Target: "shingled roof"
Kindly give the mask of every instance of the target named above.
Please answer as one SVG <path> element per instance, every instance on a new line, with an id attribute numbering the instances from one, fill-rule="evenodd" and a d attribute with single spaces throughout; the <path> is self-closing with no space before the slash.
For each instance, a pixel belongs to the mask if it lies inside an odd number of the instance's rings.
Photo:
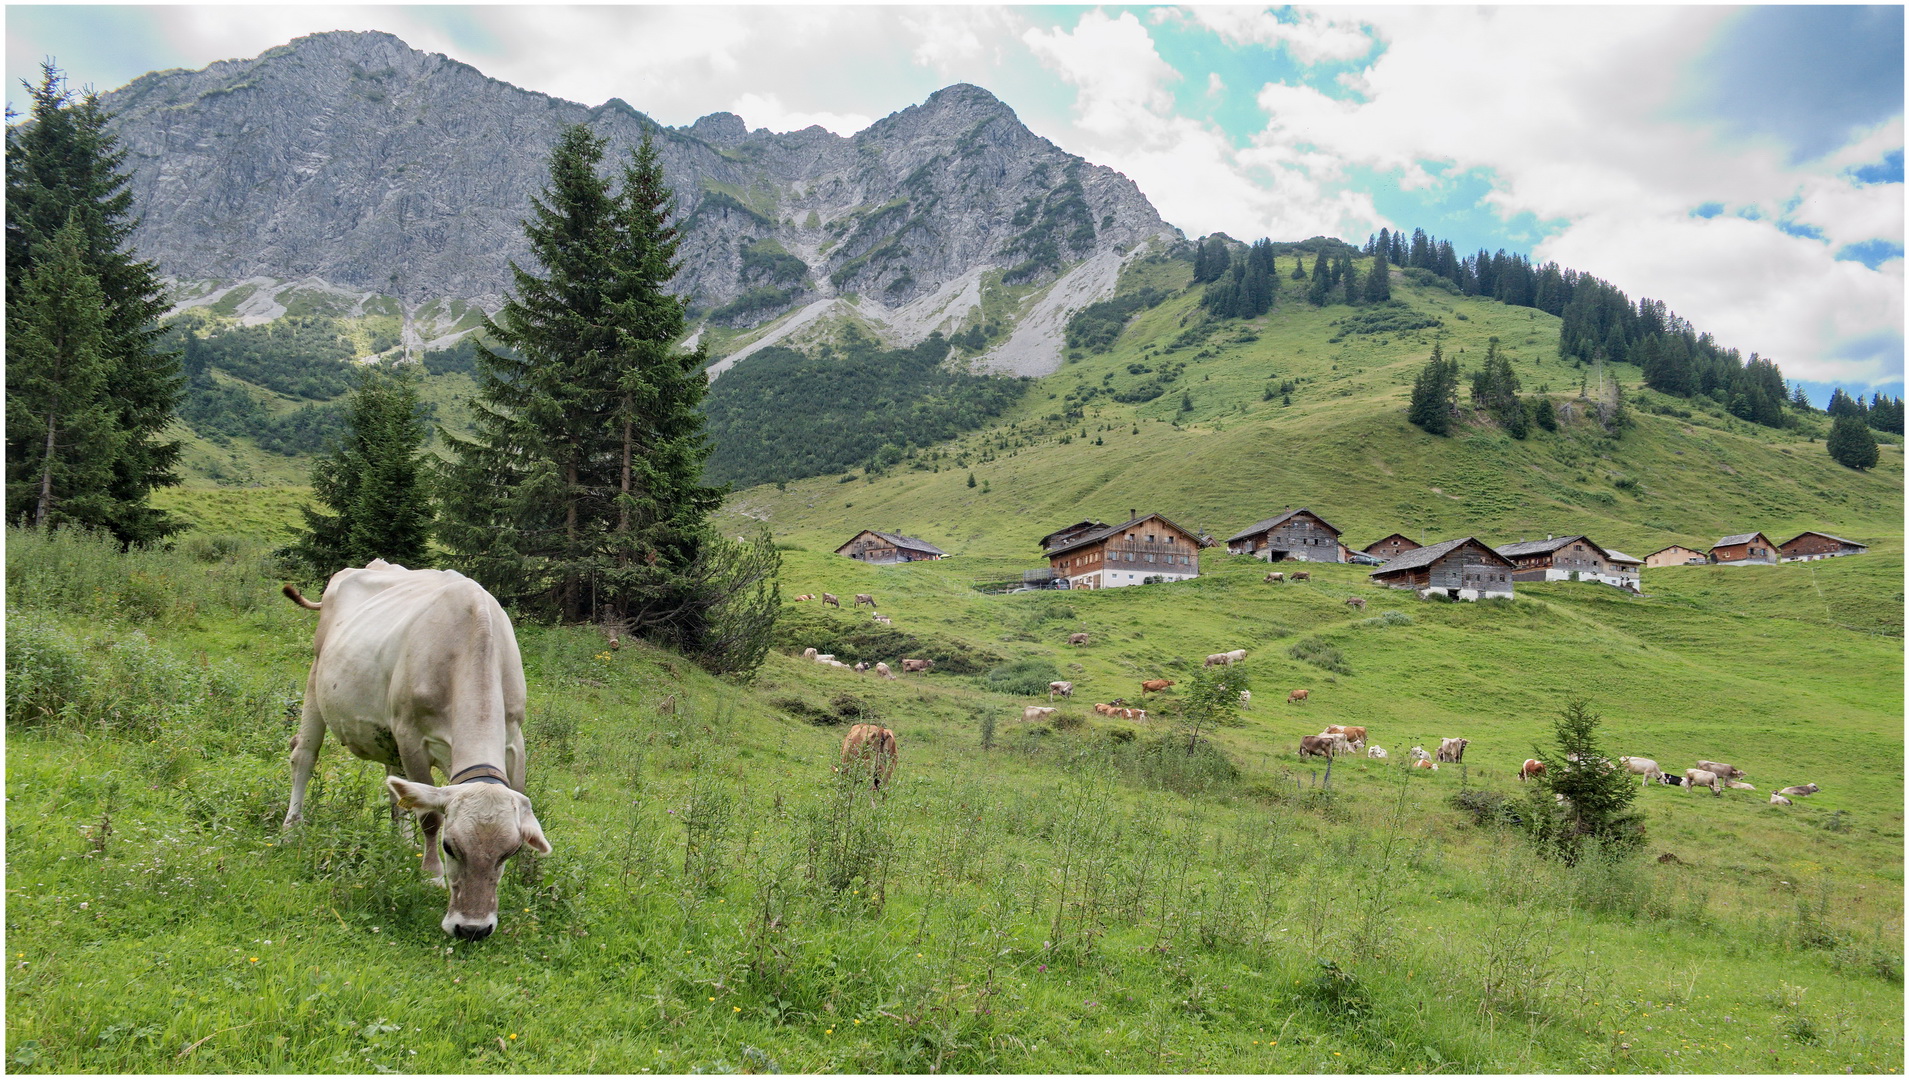
<path id="1" fill-rule="evenodd" d="M 1494 549 L 1498 554 L 1511 558 L 1560 550 L 1566 545 L 1581 540 L 1599 547 L 1600 552 L 1606 550 L 1581 535 L 1573 535 L 1538 541 L 1523 541 L 1498 547 Z"/>
<path id="2" fill-rule="evenodd" d="M 1845 545 L 1857 547 L 1868 547 L 1863 542 L 1855 541 L 1816 530 L 1807 530 L 1784 542 L 1780 547 L 1793 543 L 1804 536 L 1813 535 L 1821 536 Z"/>
<path id="3" fill-rule="evenodd" d="M 1759 532 L 1727 536 L 1719 540 L 1712 548 L 1748 543 L 1757 537 L 1763 535 Z"/>
<path id="4" fill-rule="evenodd" d="M 1120 524 L 1106 527 L 1082 534 L 1046 552 L 1050 556 L 1055 556 L 1108 538 L 1143 521 L 1153 518 L 1157 518 L 1194 540 L 1197 545 L 1206 546 L 1204 540 L 1194 532 L 1186 529 L 1157 513 L 1139 514 Z"/>
<path id="5" fill-rule="evenodd" d="M 927 542 L 919 539 L 907 537 L 900 534 L 884 532 L 870 529 L 866 531 L 897 547 L 923 552 L 929 554 L 945 556 L 947 553 Z"/>
<path id="6" fill-rule="evenodd" d="M 1476 542 L 1497 554 L 1495 550 L 1473 537 L 1468 536 L 1404 552 L 1371 572 L 1371 576 L 1427 566 L 1469 541 Z"/>
<path id="7" fill-rule="evenodd" d="M 1232 542 L 1263 533 L 1283 523 L 1296 515 L 1303 513 L 1313 516 L 1336 535 L 1340 534 L 1341 530 L 1333 526 L 1322 517 L 1306 508 L 1302 507 L 1285 512 L 1278 516 L 1257 522 L 1228 538 L 1227 543 Z"/>
<path id="8" fill-rule="evenodd" d="M 1615 562 L 1642 565 L 1643 560 L 1628 555 L 1615 549 L 1603 548 L 1605 553 L 1610 561 Z"/>

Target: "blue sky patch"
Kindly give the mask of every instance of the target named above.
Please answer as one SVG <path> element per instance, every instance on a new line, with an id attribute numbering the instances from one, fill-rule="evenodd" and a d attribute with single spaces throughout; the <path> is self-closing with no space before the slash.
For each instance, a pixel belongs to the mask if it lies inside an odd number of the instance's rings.
<path id="1" fill-rule="evenodd" d="M 1867 184 L 1904 183 L 1904 157 L 1902 148 L 1885 155 L 1881 162 L 1852 168 L 1847 172 L 1851 177 L 1859 182 Z"/>
<path id="2" fill-rule="evenodd" d="M 1836 252 L 1835 258 L 1840 261 L 1851 261 L 1860 262 L 1872 270 L 1878 269 L 1883 262 L 1904 257 L 1904 245 L 1881 239 L 1873 239 L 1859 243 L 1847 245 Z"/>
<path id="3" fill-rule="evenodd" d="M 1689 212 L 1692 217 L 1707 219 L 1713 218 L 1721 214 L 1725 208 L 1721 202 L 1707 202 Z"/>
<path id="4" fill-rule="evenodd" d="M 1821 230 L 1816 226 L 1785 220 L 1781 220 L 1776 223 L 1779 230 L 1789 235 L 1816 240 L 1823 240 L 1824 236 Z"/>
<path id="5" fill-rule="evenodd" d="M 1399 186 L 1400 174 L 1359 167 L 1348 168 L 1349 189 L 1370 192 L 1377 210 L 1410 235 L 1412 228 L 1422 228 L 1436 239 L 1450 241 L 1461 258 L 1482 249 L 1528 255 L 1540 242 L 1562 231 L 1566 224 L 1564 220 L 1545 221 L 1528 212 L 1504 220 L 1484 199 L 1494 189 L 1495 174 L 1490 170 L 1476 168 L 1454 173 L 1446 163 L 1422 163 L 1424 169 L 1440 179 L 1433 187 L 1407 190 Z M 1343 237 L 1350 242 L 1363 244 L 1365 237 Z"/>

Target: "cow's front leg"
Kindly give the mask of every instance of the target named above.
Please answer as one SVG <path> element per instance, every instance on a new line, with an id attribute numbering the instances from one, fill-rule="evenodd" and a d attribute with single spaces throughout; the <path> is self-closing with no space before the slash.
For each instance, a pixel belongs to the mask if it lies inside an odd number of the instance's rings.
<path id="1" fill-rule="evenodd" d="M 299 730 L 293 739 L 291 748 L 292 788 L 288 811 L 283 823 L 284 827 L 289 828 L 302 822 L 302 806 L 307 786 L 321 747 L 325 731 L 325 722 L 313 702 L 309 687 L 302 708 Z"/>
<path id="2" fill-rule="evenodd" d="M 420 827 L 422 847 L 421 871 L 432 884 L 442 887 L 448 886 L 441 860 L 438 839 L 443 822 L 443 815 L 435 810 L 427 810 L 416 815 Z M 429 785 L 433 783 L 431 762 L 427 752 L 421 746 L 410 752 L 401 745 L 400 752 L 405 778 L 415 783 Z"/>

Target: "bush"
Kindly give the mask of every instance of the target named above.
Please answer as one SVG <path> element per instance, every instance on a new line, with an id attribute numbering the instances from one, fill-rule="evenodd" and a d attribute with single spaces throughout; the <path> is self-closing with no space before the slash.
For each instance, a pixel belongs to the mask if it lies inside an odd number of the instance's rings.
<path id="1" fill-rule="evenodd" d="M 1537 755 L 1547 768 L 1537 778 L 1525 812 L 1530 837 L 1540 848 L 1573 866 L 1589 853 L 1608 860 L 1631 855 L 1645 840 L 1643 815 L 1630 807 L 1638 792 L 1630 774 L 1596 743 L 1601 718 L 1581 699 L 1569 700 L 1555 723 L 1556 743 L 1554 751 Z"/>
<path id="2" fill-rule="evenodd" d="M 888 626 L 849 617 L 815 605 L 798 605 L 796 610 L 785 608 L 777 621 L 772 639 L 776 648 L 798 653 L 809 646 L 833 655 L 844 662 L 886 662 L 897 669 L 901 658 L 923 658 L 935 661 L 937 672 L 961 675 L 980 675 L 1007 658 L 974 643 L 959 639 L 920 636 Z M 1045 682 L 1037 692 L 1046 694 Z"/>
<path id="3" fill-rule="evenodd" d="M 1293 659 L 1308 663 L 1325 670 L 1349 676 L 1353 673 L 1340 649 L 1315 636 L 1303 639 L 1289 648 L 1288 655 Z"/>
<path id="4" fill-rule="evenodd" d="M 1201 739 L 1189 753 L 1186 740 L 1172 734 L 1147 739 L 1114 740 L 1105 746 L 1110 762 L 1132 781 L 1150 787 L 1188 795 L 1196 795 L 1231 786 L 1240 776 L 1237 766 L 1209 740 Z"/>
<path id="5" fill-rule="evenodd" d="M 1521 824 L 1522 820 L 1509 798 L 1500 792 L 1481 790 L 1465 790 L 1454 794 L 1449 800 L 1450 805 L 1469 814 L 1477 826 Z"/>
<path id="6" fill-rule="evenodd" d="M 1059 671 L 1049 660 L 1031 658 L 1000 665 L 988 670 L 986 677 L 987 688 L 999 693 L 1018 696 L 1043 696 L 1048 693 L 1049 683 L 1061 679 Z"/>

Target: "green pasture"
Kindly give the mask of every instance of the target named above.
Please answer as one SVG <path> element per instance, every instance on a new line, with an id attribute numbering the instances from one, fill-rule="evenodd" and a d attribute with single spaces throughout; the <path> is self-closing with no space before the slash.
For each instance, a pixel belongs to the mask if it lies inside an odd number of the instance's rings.
<path id="1" fill-rule="evenodd" d="M 1196 289 L 1137 315 L 1109 353 L 1084 356 L 1034 384 L 1022 406 L 995 426 L 915 454 L 876 476 L 853 472 L 743 490 L 730 499 L 728 525 L 765 520 L 781 538 L 828 551 L 870 526 L 922 537 L 959 556 L 1015 557 L 1023 567 L 1039 565 L 1038 536 L 1087 516 L 1115 523 L 1133 508 L 1223 537 L 1288 507 L 1312 507 L 1360 547 L 1396 530 L 1429 543 L 1474 533 L 1493 544 L 1580 532 L 1639 557 L 1674 542 L 1704 550 L 1724 535 L 1760 528 L 1779 543 L 1808 528 L 1870 541 L 1902 536 L 1903 465 L 1900 445 L 1885 445 L 1879 467 L 1861 474 L 1833 463 L 1824 449 L 1825 417 L 1814 413 L 1795 431 L 1765 428 L 1730 417 L 1712 403 L 1671 398 L 1640 389 L 1641 373 L 1630 365 L 1610 364 L 1604 378 L 1622 382 L 1634 426 L 1613 437 L 1582 413 L 1580 379 L 1594 397 L 1598 373 L 1558 361 L 1554 316 L 1399 281 L 1393 293 L 1411 310 L 1439 317 L 1442 326 L 1400 334 L 1333 337 L 1354 308 L 1313 308 L 1288 296 L 1264 318 L 1202 325 Z M 1542 392 L 1579 413 L 1558 431 L 1516 440 L 1490 425 L 1462 425 L 1453 437 L 1428 436 L 1404 419 L 1411 382 L 1437 342 L 1470 376 L 1495 335 L 1528 394 Z M 1084 386 L 1128 391 L 1183 363 L 1162 397 L 1128 405 L 1098 393 L 1067 420 L 1070 396 Z M 1653 407 L 1690 413 L 1687 417 L 1651 413 Z"/>
<path id="2" fill-rule="evenodd" d="M 1511 604 L 1434 604 L 1368 586 L 1356 567 L 1316 567 L 1312 583 L 1263 585 L 1263 564 L 1208 554 L 1199 581 L 1088 593 L 985 596 L 969 588 L 972 560 L 871 568 L 816 550 L 786 550 L 783 592 L 872 593 L 908 649 L 949 658 L 932 673 L 889 682 L 800 660 L 804 642 L 868 643 L 868 613 L 789 603 L 781 645 L 750 684 L 711 679 L 677 656 L 581 628 L 518 626 L 531 688 L 529 793 L 556 851 L 507 873 L 498 934 L 455 944 L 437 929 L 445 898 L 416 875 L 416 848 L 388 822 L 378 768 L 325 747 L 301 831 L 282 833 L 287 753 L 315 618 L 284 601 L 260 542 L 188 538 L 174 551 L 115 555 L 108 547 L 11 533 L 7 548 L 7 1067 L 16 1072 L 988 1071 L 993 1072 L 1889 1072 L 1902 1068 L 1901 633 L 1853 598 L 1901 588 L 1900 542 L 1862 559 L 1769 568 L 1687 568 L 1649 578 L 1646 599 L 1583 583 L 1523 588 Z M 1453 807 L 1461 790 L 1522 796 L 1512 775 L 1571 693 L 1592 701 L 1612 752 L 1732 760 L 1760 790 L 1715 797 L 1658 787 L 1640 793 L 1649 832 L 1643 856 L 1563 867 L 1537 856 L 1513 829 Z M 1193 755 L 1176 729 L 1175 689 L 1156 696 L 1146 725 L 1091 715 L 1092 701 L 1139 697 L 1140 677 L 1190 678 L 1207 652 L 1244 647 L 1253 704 Z M 831 772 L 844 724 L 861 718 L 896 729 L 902 765 L 886 800 Z M 1048 665 L 1078 688 L 1051 723 L 1020 723 L 1029 695 L 996 692 L 991 669 Z M 1364 723 L 1392 760 L 1298 761 L 1296 738 L 1333 722 Z M 1409 745 L 1471 737 L 1465 768 L 1398 769 Z M 1767 791 L 1810 779 L 1824 790 L 1786 810 L 1766 805 Z M 1770 608 L 1820 588 L 1828 614 Z"/>

